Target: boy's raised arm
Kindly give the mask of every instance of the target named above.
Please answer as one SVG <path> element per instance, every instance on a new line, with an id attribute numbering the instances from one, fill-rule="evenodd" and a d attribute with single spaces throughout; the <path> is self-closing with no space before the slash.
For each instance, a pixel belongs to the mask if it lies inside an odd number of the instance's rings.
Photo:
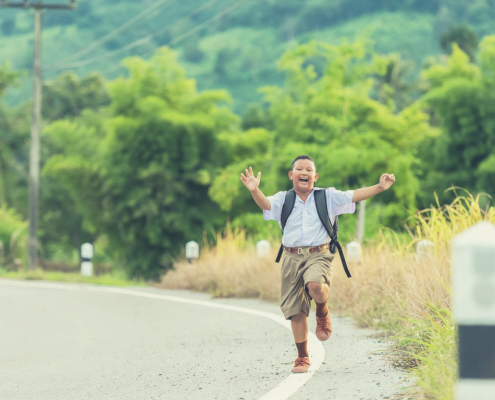
<path id="1" fill-rule="evenodd" d="M 242 182 L 251 193 L 256 203 L 264 210 L 271 210 L 271 204 L 264 194 L 259 190 L 259 186 L 261 174 L 259 171 L 257 177 L 254 177 L 252 167 L 250 167 L 249 170 L 245 169 L 246 175 L 242 174 L 240 178 Z"/>
<path id="2" fill-rule="evenodd" d="M 395 181 L 395 177 L 394 174 L 382 174 L 380 178 L 379 184 L 369 187 L 357 189 L 354 192 L 352 200 L 355 203 L 372 197 L 379 193 L 380 193 L 390 188 Z"/>

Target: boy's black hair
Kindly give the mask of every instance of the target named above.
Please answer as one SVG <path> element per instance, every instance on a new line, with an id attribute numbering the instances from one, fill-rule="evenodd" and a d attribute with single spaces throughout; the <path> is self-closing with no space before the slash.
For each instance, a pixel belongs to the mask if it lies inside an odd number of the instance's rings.
<path id="1" fill-rule="evenodd" d="M 316 164 L 314 160 L 310 157 L 305 155 L 301 155 L 301 156 L 296 157 L 292 163 L 291 167 L 291 171 L 293 171 L 294 164 L 299 160 L 305 159 L 306 160 L 310 160 L 315 166 L 315 171 L 316 169 Z"/>

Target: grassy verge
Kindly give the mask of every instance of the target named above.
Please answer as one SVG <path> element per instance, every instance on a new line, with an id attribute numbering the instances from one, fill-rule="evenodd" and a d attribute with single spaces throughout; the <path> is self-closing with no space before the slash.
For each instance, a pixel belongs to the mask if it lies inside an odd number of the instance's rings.
<path id="1" fill-rule="evenodd" d="M 126 279 L 124 275 L 114 274 L 116 273 L 90 277 L 84 277 L 79 274 L 81 273 L 71 273 L 51 271 L 45 271 L 41 269 L 37 269 L 32 271 L 27 270 L 15 271 L 8 271 L 0 268 L 0 278 L 27 280 L 41 280 L 76 283 L 86 283 L 113 286 L 141 286 L 145 284 L 143 282 L 131 281 Z"/>
<path id="2" fill-rule="evenodd" d="M 332 310 L 352 317 L 364 326 L 382 329 L 394 339 L 391 343 L 397 356 L 391 361 L 398 367 L 405 369 L 416 378 L 414 387 L 409 388 L 408 396 L 423 399 L 452 400 L 457 371 L 457 334 L 451 310 L 450 275 L 450 243 L 453 237 L 466 228 L 482 220 L 495 221 L 495 209 L 480 210 L 479 198 L 466 197 L 459 197 L 450 205 L 418 212 L 408 241 L 399 240 L 400 236 L 389 230 L 384 229 L 377 240 L 364 247 L 362 264 L 350 265 L 353 278 L 348 280 L 343 271 L 338 256 L 334 262 L 334 275 L 329 302 Z M 274 262 L 277 243 L 269 257 L 259 259 L 256 255 L 255 248 L 242 231 L 227 229 L 226 234 L 217 237 L 216 247 L 203 247 L 199 261 L 195 263 L 178 262 L 175 269 L 163 277 L 160 286 L 166 288 L 187 289 L 208 292 L 217 297 L 253 297 L 273 301 L 279 301 L 280 265 Z M 416 242 L 425 239 L 432 241 L 435 245 L 435 253 L 419 257 L 414 252 Z"/>

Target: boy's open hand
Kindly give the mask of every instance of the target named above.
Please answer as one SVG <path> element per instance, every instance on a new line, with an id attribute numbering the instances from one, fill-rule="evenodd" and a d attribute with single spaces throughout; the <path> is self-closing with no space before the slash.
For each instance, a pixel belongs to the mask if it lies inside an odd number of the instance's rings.
<path id="1" fill-rule="evenodd" d="M 390 188 L 395 181 L 395 177 L 394 174 L 390 174 L 384 173 L 386 174 L 382 174 L 379 181 L 379 186 L 382 190 L 386 190 Z"/>
<path id="2" fill-rule="evenodd" d="M 258 172 L 258 173 L 257 177 L 254 177 L 252 169 L 252 167 L 249 167 L 249 172 L 246 168 L 245 173 L 247 174 L 245 175 L 241 173 L 241 177 L 240 178 L 243 184 L 252 192 L 258 188 L 260 182 L 261 172 Z"/>

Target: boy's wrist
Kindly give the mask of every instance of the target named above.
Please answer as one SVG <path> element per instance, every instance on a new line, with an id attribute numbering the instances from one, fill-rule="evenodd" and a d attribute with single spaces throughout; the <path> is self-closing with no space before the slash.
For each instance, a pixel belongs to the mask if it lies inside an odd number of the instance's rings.
<path id="1" fill-rule="evenodd" d="M 253 190 L 250 190 L 251 194 L 253 194 L 260 189 L 257 187 Z"/>

